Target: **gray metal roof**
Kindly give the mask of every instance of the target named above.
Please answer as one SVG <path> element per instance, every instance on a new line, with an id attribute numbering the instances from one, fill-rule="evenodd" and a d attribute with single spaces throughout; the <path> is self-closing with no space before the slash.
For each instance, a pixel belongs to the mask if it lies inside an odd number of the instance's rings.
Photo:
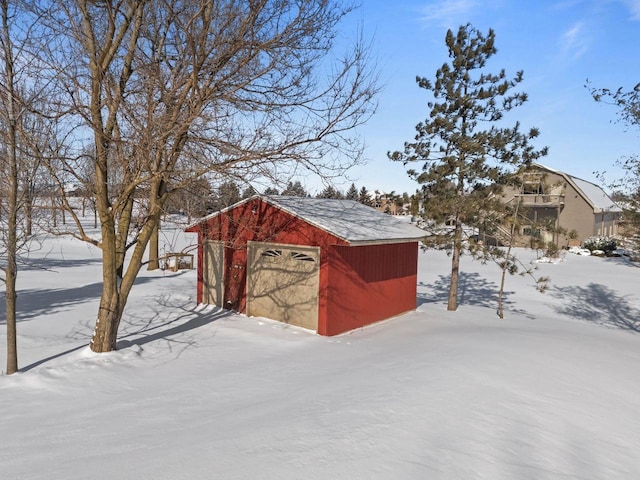
<path id="1" fill-rule="evenodd" d="M 354 201 L 305 197 L 277 196 L 265 196 L 258 195 L 243 200 L 220 211 L 210 214 L 187 227 L 187 231 L 208 220 L 233 209 L 238 206 L 258 198 L 351 244 L 399 243 L 409 241 L 415 241 L 427 236 L 425 231 L 409 223 L 406 219 L 402 220 Z"/>
<path id="2" fill-rule="evenodd" d="M 593 183 L 551 168 L 541 164 L 534 164 L 537 166 L 552 172 L 563 176 L 568 180 L 581 192 L 583 196 L 592 206 L 594 210 L 594 213 L 611 212 L 621 212 L 622 210 L 619 205 L 616 204 L 601 187 Z"/>
<path id="3" fill-rule="evenodd" d="M 621 212 L 622 210 L 604 191 L 602 188 L 590 182 L 568 175 L 574 183 L 583 193 L 589 200 L 592 204 L 596 213 L 609 211 L 614 212 Z"/>
<path id="4" fill-rule="evenodd" d="M 304 197 L 278 196 L 261 196 L 263 200 L 307 222 L 352 244 L 365 243 L 386 243 L 418 240 L 426 236 L 426 232 L 408 222 L 378 211 L 355 201 Z"/>

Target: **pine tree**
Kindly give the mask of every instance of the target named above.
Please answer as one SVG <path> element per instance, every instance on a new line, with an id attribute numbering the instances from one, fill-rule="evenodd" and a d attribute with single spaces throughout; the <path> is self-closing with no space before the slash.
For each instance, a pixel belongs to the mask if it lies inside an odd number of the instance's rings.
<path id="1" fill-rule="evenodd" d="M 344 194 L 339 190 L 330 185 L 326 187 L 317 195 L 317 198 L 334 199 L 344 199 Z"/>
<path id="2" fill-rule="evenodd" d="M 417 189 L 415 193 L 410 196 L 410 207 L 411 215 L 415 217 L 416 216 L 418 216 L 422 202 L 422 193 L 418 190 Z"/>
<path id="3" fill-rule="evenodd" d="M 279 191 L 275 188 L 271 187 L 267 187 L 264 191 L 263 194 L 268 196 L 271 195 L 279 195 Z"/>
<path id="4" fill-rule="evenodd" d="M 452 224 L 452 230 L 443 235 L 433 236 L 438 245 L 451 250 L 452 263 L 448 305 L 448 310 L 456 310 L 458 303 L 458 285 L 460 258 L 464 244 L 464 226 L 480 227 L 483 213 L 500 210 L 499 198 L 500 184 L 505 182 L 513 170 L 530 163 L 546 153 L 548 149 L 535 150 L 530 142 L 540 134 L 534 127 L 527 133 L 521 133 L 519 123 L 511 127 L 504 127 L 503 114 L 527 101 L 527 94 L 512 91 L 523 79 L 522 70 L 512 79 L 508 79 L 504 70 L 494 74 L 484 72 L 487 60 L 496 53 L 494 31 L 490 29 L 486 36 L 468 24 L 460 27 L 456 35 L 450 29 L 445 36 L 450 60 L 437 70 L 434 81 L 421 77 L 416 78 L 419 87 L 430 91 L 434 99 L 427 104 L 430 111 L 427 119 L 416 126 L 417 134 L 412 142 L 406 142 L 403 152 L 397 151 L 389 154 L 390 159 L 408 164 L 417 162 L 423 164 L 419 170 L 412 169 L 407 172 L 423 186 L 426 196 L 425 208 L 426 216 L 439 224 Z"/>
<path id="5" fill-rule="evenodd" d="M 371 206 L 372 204 L 369 192 L 365 186 L 362 186 L 360 190 L 358 196 L 358 202 L 368 206 Z"/>
<path id="6" fill-rule="evenodd" d="M 257 194 L 257 192 L 253 186 L 249 185 L 243 190 L 242 195 L 242 199 L 247 199 Z"/>
<path id="7" fill-rule="evenodd" d="M 358 190 L 354 183 L 352 183 L 346 193 L 346 199 L 351 200 L 358 201 L 359 195 Z"/>
<path id="8" fill-rule="evenodd" d="M 241 200 L 241 196 L 239 187 L 235 182 L 230 180 L 231 181 L 226 181 L 220 184 L 215 195 L 212 196 L 212 203 L 209 207 L 214 211 L 221 210 L 234 204 Z"/>
<path id="9" fill-rule="evenodd" d="M 282 191 L 281 195 L 286 196 L 302 197 L 306 197 L 307 193 L 300 181 L 291 182 L 291 180 L 288 184 L 286 189 Z"/>

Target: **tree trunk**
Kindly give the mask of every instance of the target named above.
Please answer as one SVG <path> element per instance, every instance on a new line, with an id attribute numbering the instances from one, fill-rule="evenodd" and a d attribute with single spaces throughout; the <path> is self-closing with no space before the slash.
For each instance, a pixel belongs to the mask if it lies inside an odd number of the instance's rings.
<path id="1" fill-rule="evenodd" d="M 447 310 L 452 311 L 457 310 L 458 284 L 459 284 L 459 270 L 462 242 L 462 223 L 460 218 L 456 215 L 452 256 L 451 278 Z"/>
<path id="2" fill-rule="evenodd" d="M 117 337 L 117 332 L 121 316 L 120 301 L 120 290 L 122 279 L 117 270 L 117 254 L 115 220 L 111 211 L 103 207 L 101 211 L 102 255 L 102 291 L 96 323 L 90 344 L 90 348 L 95 352 L 107 352 L 115 349 Z M 99 204 L 104 202 L 104 197 L 98 197 Z"/>
<path id="3" fill-rule="evenodd" d="M 6 98 L 6 149 L 8 168 L 8 194 L 7 231 L 7 242 L 6 246 L 7 264 L 5 271 L 6 322 L 7 328 L 7 357 L 6 374 L 12 374 L 18 372 L 16 310 L 17 296 L 16 289 L 17 267 L 17 250 L 18 246 L 17 229 L 18 193 L 17 136 L 17 117 L 14 84 L 14 70 L 12 46 L 9 30 L 8 19 L 9 19 L 8 2 L 2 0 L 0 4 L 2 20 L 2 38 L 4 62 L 4 91 Z"/>
<path id="4" fill-rule="evenodd" d="M 117 335 L 119 325 L 122 315 L 122 311 L 119 292 L 114 291 L 109 295 L 106 294 L 106 289 L 103 289 L 98 315 L 90 346 L 92 351 L 100 353 L 112 351 L 116 349 Z"/>
<path id="5" fill-rule="evenodd" d="M 128 206 L 123 210 L 117 230 L 113 219 L 108 216 L 101 217 L 102 229 L 103 286 L 98 315 L 90 346 L 93 351 L 99 353 L 112 351 L 116 349 L 118 329 L 130 291 L 142 266 L 143 255 L 148 245 L 153 232 L 159 221 L 159 210 L 151 214 L 139 235 L 132 254 L 125 269 L 125 261 L 124 242 L 126 241 L 131 210 Z"/>
<path id="6" fill-rule="evenodd" d="M 149 193 L 149 217 L 154 226 L 150 232 L 151 234 L 149 241 L 149 249 L 148 270 L 155 270 L 159 269 L 159 233 L 161 221 L 162 207 L 158 200 L 163 197 L 165 193 L 165 181 L 159 176 L 154 178 L 151 184 L 151 190 Z"/>
<path id="7" fill-rule="evenodd" d="M 511 239 L 509 244 L 502 268 L 501 275 L 501 279 L 500 286 L 498 294 L 498 307 L 497 312 L 500 319 L 504 319 L 503 303 L 504 291 L 504 287 L 506 278 L 506 274 L 508 267 L 512 241 Z"/>
<path id="8" fill-rule="evenodd" d="M 100 353 L 112 351 L 116 349 L 118 329 L 133 280 L 124 281 L 125 269 L 124 264 L 125 256 L 123 240 L 118 238 L 116 227 L 113 218 L 102 219 L 102 235 L 103 285 L 99 309 L 93 334 L 90 345 L 92 351 Z M 126 276 L 135 278 L 140 267 L 131 264 L 127 270 Z"/>
<path id="9" fill-rule="evenodd" d="M 7 338 L 7 359 L 6 374 L 12 374 L 18 372 L 17 345 L 17 322 L 16 318 L 17 308 L 17 293 L 16 289 L 17 267 L 17 167 L 15 143 L 9 147 L 9 166 L 10 170 L 9 179 L 9 186 L 7 248 L 7 266 L 5 270 L 5 283 Z M 11 136 L 11 129 L 15 135 L 15 129 L 10 126 L 9 129 Z"/>
<path id="10" fill-rule="evenodd" d="M 510 228 L 509 244 L 508 246 L 501 273 L 501 281 L 498 296 L 498 307 L 497 312 L 500 319 L 504 318 L 503 304 L 504 288 L 506 278 L 506 274 L 509 268 L 510 257 L 516 231 L 519 213 L 520 199 L 518 199 L 515 208 Z"/>
<path id="11" fill-rule="evenodd" d="M 150 240 L 149 245 L 149 258 L 147 270 L 155 270 L 159 269 L 159 223 L 158 226 L 153 229 Z"/>
<path id="12" fill-rule="evenodd" d="M 26 226 L 25 234 L 27 237 L 31 237 L 33 232 L 33 210 L 34 212 L 33 204 L 34 200 L 33 199 L 33 195 L 30 190 L 30 187 L 27 187 L 29 190 L 24 199 L 24 203 Z"/>
<path id="13" fill-rule="evenodd" d="M 55 229 L 57 226 L 57 211 L 55 198 L 53 195 L 51 198 L 52 223 L 53 221 L 52 225 Z"/>
<path id="14" fill-rule="evenodd" d="M 16 271 L 11 271 L 12 267 L 7 267 L 6 272 L 6 290 L 5 294 L 6 300 L 7 330 L 7 353 L 6 372 L 8 375 L 18 372 L 17 340 L 17 328 L 16 317 L 17 305 L 16 282 Z"/>

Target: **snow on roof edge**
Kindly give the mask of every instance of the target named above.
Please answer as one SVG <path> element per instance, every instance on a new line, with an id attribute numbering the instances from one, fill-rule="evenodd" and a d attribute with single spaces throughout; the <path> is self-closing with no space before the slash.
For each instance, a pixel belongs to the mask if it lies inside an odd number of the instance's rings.
<path id="1" fill-rule="evenodd" d="M 189 231 L 190 229 L 194 228 L 200 224 L 205 222 L 234 208 L 248 202 L 253 199 L 257 197 L 261 197 L 261 195 L 257 194 L 250 197 L 241 200 L 235 203 L 220 210 L 211 213 L 202 217 L 188 225 L 185 229 L 185 231 Z"/>
<path id="2" fill-rule="evenodd" d="M 350 245 L 401 243 L 419 241 L 427 233 L 412 225 L 405 225 L 399 220 L 392 217 L 388 218 L 391 229 L 387 231 L 387 235 L 367 236 L 362 234 L 363 230 L 379 232 L 379 230 L 363 228 L 359 234 L 355 231 L 353 237 L 346 234 L 340 224 L 324 224 L 313 217 L 302 212 L 287 203 L 306 201 L 322 203 L 323 202 L 338 202 L 342 205 L 353 203 L 353 208 L 364 209 L 370 209 L 372 214 L 388 216 L 377 210 L 354 201 L 342 199 L 321 199 L 306 197 L 293 197 L 273 196 L 256 194 L 223 209 L 205 216 L 187 226 L 184 231 L 193 232 L 197 226 L 248 202 L 253 200 L 258 199 L 334 236 Z M 278 201 L 285 198 L 289 201 Z M 414 233 L 409 232 L 414 229 Z"/>
<path id="3" fill-rule="evenodd" d="M 388 217 L 389 223 L 399 222 L 399 220 L 393 218 L 371 207 L 362 204 L 356 201 L 344 199 L 324 199 L 305 197 L 262 196 L 260 197 L 268 203 L 307 223 L 316 227 L 346 242 L 350 245 L 382 244 L 401 243 L 417 241 L 427 234 L 417 227 L 412 227 L 421 233 L 414 236 L 383 236 L 359 239 L 346 236 L 338 230 L 335 226 L 323 224 L 301 213 L 279 201 L 279 199 L 284 199 L 296 201 L 303 201 L 308 200 L 316 202 L 338 202 L 342 205 L 351 203 L 353 208 L 366 209 L 370 209 L 372 213 L 384 215 L 382 218 Z"/>

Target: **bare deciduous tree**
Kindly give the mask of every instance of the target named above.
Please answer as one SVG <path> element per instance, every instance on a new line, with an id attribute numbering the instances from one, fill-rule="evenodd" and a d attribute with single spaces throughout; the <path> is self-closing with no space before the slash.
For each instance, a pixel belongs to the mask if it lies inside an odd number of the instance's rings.
<path id="1" fill-rule="evenodd" d="M 334 0 L 259 0 L 244 2 L 233 0 L 109 0 L 97 2 L 85 0 L 56 0 L 37 4 L 46 20 L 50 42 L 42 46 L 66 100 L 59 111 L 68 113 L 68 125 L 82 125 L 75 133 L 91 132 L 85 144 L 93 143 L 96 206 L 102 233 L 98 239 L 87 235 L 73 210 L 77 236 L 103 249 L 103 288 L 91 348 L 98 353 L 115 349 L 119 323 L 131 289 L 144 260 L 146 250 L 159 224 L 163 208 L 172 192 L 210 172 L 220 178 L 279 177 L 283 171 L 304 168 L 325 177 L 337 175 L 360 158 L 360 143 L 349 133 L 372 113 L 377 89 L 365 47 L 360 40 L 342 58 L 332 59 L 337 25 L 351 9 Z M 76 172 L 73 156 L 65 158 L 67 172 Z M 109 180 L 115 168 L 119 182 L 114 186 Z M 145 207 L 137 212 L 136 203 Z"/>
<path id="2" fill-rule="evenodd" d="M 0 41 L 2 59 L 4 66 L 2 73 L 2 106 L 1 113 L 6 131 L 3 137 L 4 160 L 3 164 L 6 175 L 3 189 L 6 193 L 6 222 L 6 263 L 4 267 L 4 277 L 6 302 L 7 330 L 7 361 L 6 370 L 7 374 L 13 374 L 18 370 L 17 351 L 16 308 L 16 289 L 18 240 L 17 234 L 18 192 L 18 138 L 17 129 L 19 104 L 16 99 L 16 81 L 13 39 L 9 29 L 10 15 L 10 6 L 8 0 L 0 0 L 0 11 L 2 26 Z"/>
<path id="3" fill-rule="evenodd" d="M 20 255 L 28 245 L 32 232 L 34 194 L 40 169 L 38 156 L 32 147 L 42 133 L 33 128 L 40 118 L 33 108 L 43 99 L 44 90 L 39 82 L 37 60 L 29 53 L 29 43 L 35 35 L 33 19 L 23 10 L 24 2 L 0 0 L 0 266 L 1 270 L 0 279 L 5 286 L 7 338 L 7 358 L 6 373 L 11 374 L 18 370 L 17 339 L 17 293 L 16 284 Z"/>
<path id="4" fill-rule="evenodd" d="M 165 206 L 165 213 L 180 213 L 186 216 L 186 223 L 190 224 L 194 218 L 201 217 L 205 215 L 210 202 L 210 198 L 212 191 L 209 181 L 206 178 L 202 177 L 179 189 L 173 190 Z"/>

